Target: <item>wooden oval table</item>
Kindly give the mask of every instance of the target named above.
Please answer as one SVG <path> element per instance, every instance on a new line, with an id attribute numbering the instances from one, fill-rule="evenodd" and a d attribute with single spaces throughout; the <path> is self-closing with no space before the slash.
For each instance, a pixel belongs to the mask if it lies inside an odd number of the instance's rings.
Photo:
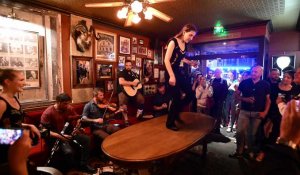
<path id="1" fill-rule="evenodd" d="M 145 170 L 145 166 L 149 165 L 150 162 L 172 156 L 188 149 L 193 146 L 207 134 L 212 130 L 215 122 L 211 117 L 199 113 L 185 112 L 180 113 L 180 117 L 184 122 L 184 124 L 177 124 L 180 130 L 178 131 L 173 131 L 168 129 L 165 127 L 167 116 L 163 116 L 145 121 L 131 126 L 121 130 L 107 137 L 102 144 L 102 149 L 104 153 L 119 164 L 122 164 L 128 167 L 136 167 L 139 171 L 140 174 L 147 174 Z"/>

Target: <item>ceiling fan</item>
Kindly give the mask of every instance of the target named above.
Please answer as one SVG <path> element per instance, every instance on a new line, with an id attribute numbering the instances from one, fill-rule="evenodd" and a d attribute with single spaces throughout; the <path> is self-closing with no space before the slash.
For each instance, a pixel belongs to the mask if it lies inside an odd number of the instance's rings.
<path id="1" fill-rule="evenodd" d="M 85 7 L 97 8 L 112 7 L 122 7 L 122 9 L 118 11 L 118 15 L 117 13 L 118 18 L 122 19 L 126 19 L 124 26 L 129 27 L 127 26 L 131 26 L 134 23 L 138 23 L 141 19 L 139 15 L 139 13 L 143 11 L 145 18 L 145 19 L 150 20 L 152 19 L 152 15 L 166 22 L 170 22 L 174 19 L 172 17 L 150 6 L 152 4 L 164 2 L 176 1 L 174 0 L 125 0 L 123 1 L 115 2 L 93 3 L 89 3 L 85 4 Z"/>

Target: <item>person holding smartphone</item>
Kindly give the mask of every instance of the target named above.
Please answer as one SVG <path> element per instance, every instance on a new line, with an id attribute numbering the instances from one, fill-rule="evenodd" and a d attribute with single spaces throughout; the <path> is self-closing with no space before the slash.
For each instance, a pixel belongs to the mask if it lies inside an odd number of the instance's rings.
<path id="1" fill-rule="evenodd" d="M 20 103 L 15 95 L 17 93 L 23 92 L 23 88 L 25 85 L 25 78 L 23 72 L 17 70 L 11 69 L 0 69 L 0 84 L 3 88 L 2 93 L 0 93 L 0 128 L 27 128 L 30 132 L 30 137 L 40 139 L 40 133 L 38 129 L 34 125 L 28 124 L 23 123 L 24 113 Z M 8 153 L 9 145 L 0 145 L 0 164 L 7 163 L 8 159 Z"/>

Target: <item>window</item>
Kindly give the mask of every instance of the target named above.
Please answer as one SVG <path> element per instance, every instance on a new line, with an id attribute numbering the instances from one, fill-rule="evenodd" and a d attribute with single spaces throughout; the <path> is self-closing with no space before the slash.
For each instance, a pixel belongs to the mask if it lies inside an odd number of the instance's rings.
<path id="1" fill-rule="evenodd" d="M 26 87 L 23 93 L 17 94 L 23 106 L 28 107 L 40 106 L 44 103 L 47 104 L 52 101 L 57 94 L 62 91 L 61 78 L 61 60 L 60 29 L 58 24 L 60 24 L 60 14 L 53 12 L 36 11 L 31 7 L 23 7 L 29 9 L 33 9 L 31 12 L 20 9 L 12 11 L 12 7 L 4 6 L 0 5 L 1 14 L 14 15 L 13 17 L 0 17 L 0 29 L 7 32 L 0 34 L 4 39 L 0 40 L 7 48 L 6 52 L 0 52 L 0 57 L 9 60 L 7 68 L 12 68 L 24 71 L 26 82 Z M 19 60 L 21 64 L 17 64 Z"/>

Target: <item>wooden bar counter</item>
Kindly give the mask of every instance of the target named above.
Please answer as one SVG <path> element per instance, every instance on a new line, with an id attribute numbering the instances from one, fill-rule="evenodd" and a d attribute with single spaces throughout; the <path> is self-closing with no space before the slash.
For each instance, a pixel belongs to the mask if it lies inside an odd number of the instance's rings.
<path id="1" fill-rule="evenodd" d="M 126 166 L 140 168 L 144 165 L 146 165 L 153 161 L 169 157 L 186 150 L 192 147 L 208 133 L 211 131 L 214 125 L 214 119 L 208 116 L 198 113 L 184 112 L 180 114 L 180 118 L 184 121 L 184 124 L 178 124 L 180 131 L 174 131 L 167 129 L 165 125 L 167 116 L 160 117 L 136 124 L 121 130 L 109 136 L 102 142 L 102 151 L 113 160 Z"/>

